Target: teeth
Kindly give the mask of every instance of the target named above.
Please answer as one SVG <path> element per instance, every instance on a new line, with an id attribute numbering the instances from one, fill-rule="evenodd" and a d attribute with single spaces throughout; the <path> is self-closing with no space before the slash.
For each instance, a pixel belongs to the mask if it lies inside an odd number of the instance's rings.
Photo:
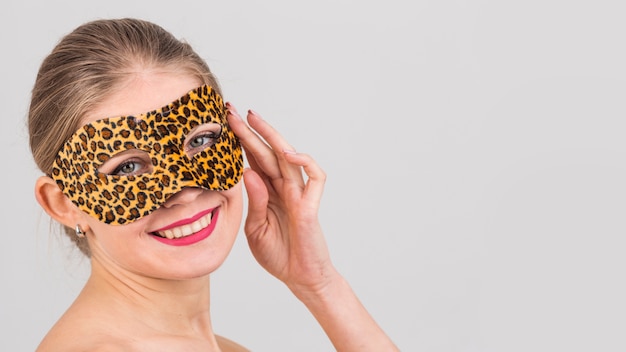
<path id="1" fill-rule="evenodd" d="M 185 237 L 197 232 L 211 224 L 212 217 L 212 213 L 208 213 L 208 214 L 199 219 L 192 223 L 162 231 L 156 232 L 159 236 L 170 239 L 177 238 Z"/>

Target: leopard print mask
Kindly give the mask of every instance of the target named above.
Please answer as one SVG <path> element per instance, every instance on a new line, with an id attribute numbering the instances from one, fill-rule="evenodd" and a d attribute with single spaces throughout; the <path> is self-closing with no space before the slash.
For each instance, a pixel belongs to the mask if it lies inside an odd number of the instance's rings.
<path id="1" fill-rule="evenodd" d="M 137 116 L 126 116 L 102 119 L 83 126 L 64 144 L 55 161 L 51 175 L 63 192 L 78 208 L 102 222 L 115 225 L 128 224 L 151 213 L 184 187 L 198 187 L 216 191 L 227 190 L 239 183 L 243 170 L 242 150 L 238 140 L 227 123 L 224 105 L 219 94 L 209 86 L 205 85 L 191 91 L 179 99 L 162 108 Z M 133 169 L 138 164 L 144 169 L 137 171 Z"/>

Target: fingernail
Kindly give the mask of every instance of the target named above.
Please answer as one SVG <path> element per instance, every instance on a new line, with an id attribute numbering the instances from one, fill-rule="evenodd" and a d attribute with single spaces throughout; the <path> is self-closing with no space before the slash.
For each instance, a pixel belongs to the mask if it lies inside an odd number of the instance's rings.
<path id="1" fill-rule="evenodd" d="M 235 111 L 237 110 L 231 109 L 229 107 L 228 112 L 228 113 L 236 118 L 236 119 L 241 120 L 241 118 L 237 112 Z"/>
<path id="2" fill-rule="evenodd" d="M 241 118 L 230 110 L 228 110 L 227 113 L 227 115 L 229 115 L 238 120 Z"/>
<path id="3" fill-rule="evenodd" d="M 255 111 L 250 109 L 249 111 L 248 109 L 248 113 L 251 114 L 255 115 L 258 118 L 262 120 L 263 120 L 263 119 L 260 114 Z"/>
<path id="4" fill-rule="evenodd" d="M 294 150 L 287 149 L 283 149 L 283 153 L 288 154 L 294 155 L 298 153 Z"/>

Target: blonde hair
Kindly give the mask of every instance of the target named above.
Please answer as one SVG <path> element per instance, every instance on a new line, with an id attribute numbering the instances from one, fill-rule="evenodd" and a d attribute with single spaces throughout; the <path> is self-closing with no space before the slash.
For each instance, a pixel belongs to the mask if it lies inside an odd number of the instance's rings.
<path id="1" fill-rule="evenodd" d="M 153 67 L 175 67 L 180 70 L 188 72 L 221 93 L 217 80 L 213 75 L 205 61 L 193 50 L 189 44 L 178 39 L 158 25 L 140 19 L 117 19 L 97 20 L 83 24 L 62 38 L 52 51 L 44 60 L 39 70 L 32 93 L 28 119 L 30 149 L 37 165 L 45 174 L 50 174 L 56 156 L 65 141 L 80 127 L 80 123 L 84 116 L 104 100 L 120 84 L 128 77 L 128 72 L 139 65 Z M 90 256 L 86 239 L 77 237 L 74 230 L 66 227 L 65 231 L 85 255 Z"/>

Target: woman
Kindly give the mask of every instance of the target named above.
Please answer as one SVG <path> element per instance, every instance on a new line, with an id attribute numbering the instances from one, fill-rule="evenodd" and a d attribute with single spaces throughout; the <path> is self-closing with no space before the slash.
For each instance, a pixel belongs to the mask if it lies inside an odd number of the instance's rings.
<path id="1" fill-rule="evenodd" d="M 29 118 L 30 145 L 36 162 L 45 175 L 36 180 L 35 195 L 45 212 L 64 226 L 69 236 L 91 260 L 91 274 L 79 296 L 41 342 L 38 351 L 128 350 L 133 351 L 246 351 L 243 346 L 214 334 L 210 320 L 209 277 L 224 261 L 232 247 L 243 217 L 242 177 L 249 200 L 244 229 L 254 257 L 270 273 L 280 279 L 316 318 L 338 351 L 391 351 L 397 348 L 373 320 L 331 262 L 316 215 L 326 175 L 310 156 L 297 152 L 253 110 L 247 113 L 247 125 L 233 105 L 222 101 L 219 85 L 204 61 L 192 49 L 155 24 L 135 19 L 89 21 L 64 37 L 43 62 L 33 90 Z M 242 149 L 251 167 L 243 169 Z"/>

